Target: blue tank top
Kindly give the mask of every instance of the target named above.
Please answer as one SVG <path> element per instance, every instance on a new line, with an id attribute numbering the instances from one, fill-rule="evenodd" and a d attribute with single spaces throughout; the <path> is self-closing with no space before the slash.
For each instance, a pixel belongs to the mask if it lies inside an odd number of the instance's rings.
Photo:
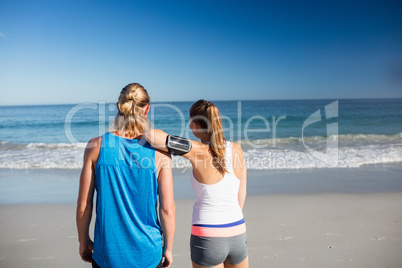
<path id="1" fill-rule="evenodd" d="M 157 196 L 158 192 L 157 171 L 155 164 L 155 149 L 144 140 L 123 138 L 107 132 L 102 138 L 99 156 L 95 170 L 95 188 L 97 193 L 96 208 L 97 215 L 95 225 L 93 258 L 98 265 L 103 268 L 112 267 L 130 267 L 153 268 L 158 265 L 162 257 L 162 233 L 157 214 Z"/>

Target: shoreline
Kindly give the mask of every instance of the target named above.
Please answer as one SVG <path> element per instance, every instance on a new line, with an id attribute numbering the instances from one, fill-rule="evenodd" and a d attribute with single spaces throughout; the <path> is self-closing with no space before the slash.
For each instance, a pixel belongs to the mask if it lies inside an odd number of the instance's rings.
<path id="1" fill-rule="evenodd" d="M 353 194 L 397 192 L 402 192 L 402 163 L 384 164 L 369 165 L 357 168 L 325 168 L 290 170 L 248 170 L 248 196 L 263 195 L 323 194 L 328 193 Z M 79 182 L 80 170 L 76 169 L 0 169 L 0 204 L 70 204 L 76 202 Z M 191 176 L 191 170 L 173 169 L 175 199 L 194 199 L 194 195 L 190 180 Z"/>

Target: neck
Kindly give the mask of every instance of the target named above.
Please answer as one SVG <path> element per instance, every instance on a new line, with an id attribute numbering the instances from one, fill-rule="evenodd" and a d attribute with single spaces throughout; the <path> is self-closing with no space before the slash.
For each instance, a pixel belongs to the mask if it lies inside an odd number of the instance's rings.
<path id="1" fill-rule="evenodd" d="M 202 143 L 207 144 L 205 143 L 209 143 L 210 140 L 206 137 L 203 137 L 200 139 Z"/>
<path id="2" fill-rule="evenodd" d="M 120 131 L 117 131 L 112 134 L 114 134 L 121 137 L 129 139 L 141 139 L 143 135 L 143 133 L 139 133 L 134 135 L 124 135 L 126 134 Z"/>

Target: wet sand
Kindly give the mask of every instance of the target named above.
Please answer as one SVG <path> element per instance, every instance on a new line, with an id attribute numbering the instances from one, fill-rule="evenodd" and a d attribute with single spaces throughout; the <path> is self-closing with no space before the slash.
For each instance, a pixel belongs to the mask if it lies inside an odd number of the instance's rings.
<path id="1" fill-rule="evenodd" d="M 247 227 L 248 246 L 250 259 L 250 267 L 402 267 L 402 259 L 400 255 L 402 247 L 402 197 L 400 172 L 401 167 L 397 165 L 388 167 L 368 167 L 361 169 L 318 170 L 294 171 L 249 172 L 249 192 L 244 210 Z M 75 224 L 75 203 L 66 204 L 46 202 L 39 204 L 20 202 L 24 204 L 0 204 L 0 267 L 90 267 L 90 265 L 81 261 L 78 252 L 77 234 Z M 189 248 L 189 242 L 192 206 L 194 202 L 187 178 L 188 174 L 175 174 L 176 209 L 177 223 L 174 250 L 174 267 L 191 267 Z"/>

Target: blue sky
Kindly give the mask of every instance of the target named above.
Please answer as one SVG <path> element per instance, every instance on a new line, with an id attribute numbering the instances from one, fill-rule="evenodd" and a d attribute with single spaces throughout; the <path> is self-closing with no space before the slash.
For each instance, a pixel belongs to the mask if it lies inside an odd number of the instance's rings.
<path id="1" fill-rule="evenodd" d="M 191 101 L 201 98 L 213 100 L 271 99 L 318 99 L 402 97 L 402 1 L 396 1 L 211 1 L 186 0 L 154 1 L 120 1 L 70 0 L 38 1 L 0 0 L 0 105 L 50 104 L 107 101 L 116 101 L 121 88 L 131 82 L 139 82 L 147 88 L 153 101 Z"/>

